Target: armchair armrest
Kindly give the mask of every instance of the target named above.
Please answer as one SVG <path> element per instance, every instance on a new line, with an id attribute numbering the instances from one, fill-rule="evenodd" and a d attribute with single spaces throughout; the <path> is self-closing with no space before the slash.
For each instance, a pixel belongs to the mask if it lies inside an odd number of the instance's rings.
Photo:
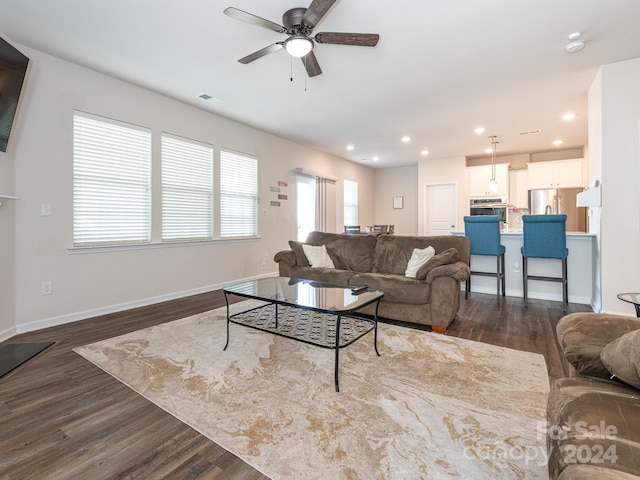
<path id="1" fill-rule="evenodd" d="M 295 253 L 291 250 L 283 250 L 276 253 L 273 260 L 279 264 L 279 276 L 289 277 L 290 275 L 291 268 L 297 264 L 296 257 Z"/>
<path id="2" fill-rule="evenodd" d="M 466 263 L 458 261 L 456 263 L 439 266 L 428 272 L 428 273 L 425 279 L 426 283 L 432 283 L 436 278 L 443 277 L 449 277 L 459 282 L 466 281 L 470 275 L 470 268 Z"/>

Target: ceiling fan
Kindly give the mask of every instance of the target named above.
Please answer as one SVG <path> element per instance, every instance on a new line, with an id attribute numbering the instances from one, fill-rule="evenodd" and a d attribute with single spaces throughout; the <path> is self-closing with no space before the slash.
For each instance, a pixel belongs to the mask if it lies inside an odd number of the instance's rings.
<path id="1" fill-rule="evenodd" d="M 295 8 L 287 10 L 282 17 L 283 26 L 247 12 L 231 7 L 225 8 L 224 13 L 233 18 L 281 33 L 285 33 L 289 36 L 286 40 L 272 44 L 238 60 L 241 64 L 247 64 L 269 54 L 284 48 L 290 55 L 301 58 L 309 77 L 313 77 L 323 73 L 313 51 L 315 43 L 348 45 L 373 47 L 377 45 L 379 38 L 379 34 L 326 32 L 319 33 L 311 36 L 313 28 L 321 21 L 336 0 L 313 0 L 308 8 Z"/>

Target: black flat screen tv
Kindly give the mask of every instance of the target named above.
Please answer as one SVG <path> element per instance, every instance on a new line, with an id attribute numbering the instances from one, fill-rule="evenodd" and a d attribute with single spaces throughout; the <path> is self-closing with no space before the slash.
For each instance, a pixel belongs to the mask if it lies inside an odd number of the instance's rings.
<path id="1" fill-rule="evenodd" d="M 0 37 L 0 151 L 6 152 L 9 139 L 14 122 L 20 96 L 29 61 L 29 59 L 6 41 Z"/>

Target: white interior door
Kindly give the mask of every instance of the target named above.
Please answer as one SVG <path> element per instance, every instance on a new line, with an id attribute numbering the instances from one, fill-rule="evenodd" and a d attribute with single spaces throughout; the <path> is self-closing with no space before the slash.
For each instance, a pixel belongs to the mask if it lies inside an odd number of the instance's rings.
<path id="1" fill-rule="evenodd" d="M 426 200 L 425 211 L 427 217 L 425 223 L 427 227 L 426 235 L 448 235 L 451 231 L 456 229 L 457 217 L 457 197 L 455 184 L 438 184 L 434 185 L 426 185 Z"/>

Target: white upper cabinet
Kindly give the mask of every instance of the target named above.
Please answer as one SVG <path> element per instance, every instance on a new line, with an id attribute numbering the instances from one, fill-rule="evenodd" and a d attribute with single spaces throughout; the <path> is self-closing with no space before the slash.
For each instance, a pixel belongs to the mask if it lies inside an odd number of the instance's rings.
<path id="1" fill-rule="evenodd" d="M 510 203 L 518 208 L 524 209 L 528 208 L 528 174 L 527 170 L 524 169 L 520 170 L 514 170 L 509 172 L 509 203 Z"/>
<path id="2" fill-rule="evenodd" d="M 467 168 L 467 176 L 469 197 L 508 197 L 509 189 L 509 174 L 508 170 L 509 164 L 495 164 L 496 171 L 497 191 L 495 192 L 490 191 L 489 184 L 492 174 L 492 169 L 491 165 L 476 166 Z"/>
<path id="3" fill-rule="evenodd" d="M 562 188 L 583 187 L 583 159 L 568 160 L 545 162 L 528 163 L 528 189 Z"/>

